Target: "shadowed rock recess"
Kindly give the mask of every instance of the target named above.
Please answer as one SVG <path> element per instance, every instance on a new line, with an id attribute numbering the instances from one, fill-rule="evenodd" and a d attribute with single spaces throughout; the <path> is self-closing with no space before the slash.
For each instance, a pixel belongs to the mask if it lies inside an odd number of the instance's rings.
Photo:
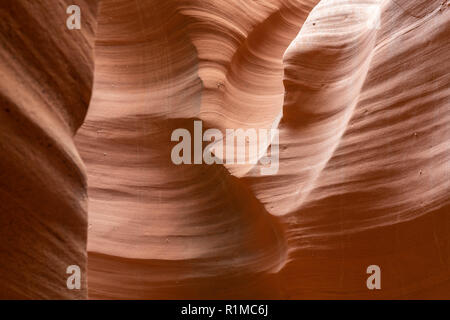
<path id="1" fill-rule="evenodd" d="M 0 299 L 362 299 L 450 299 L 450 54 L 450 10 L 448 0 L 138 0 L 45 0 L 41 1 L 1 0 L 0 11 Z M 171 158 L 173 130 L 184 128 L 194 136 L 194 121 L 202 121 L 203 129 L 278 129 L 279 139 L 264 147 L 280 160 L 278 173 L 261 176 L 261 163 L 174 164 Z M 81 10 L 81 30 L 68 30 L 66 7 L 77 4 Z M 81 290 L 68 290 L 66 267 L 77 264 L 81 270 Z M 369 290 L 366 285 L 368 265 L 381 267 L 381 290 Z"/>

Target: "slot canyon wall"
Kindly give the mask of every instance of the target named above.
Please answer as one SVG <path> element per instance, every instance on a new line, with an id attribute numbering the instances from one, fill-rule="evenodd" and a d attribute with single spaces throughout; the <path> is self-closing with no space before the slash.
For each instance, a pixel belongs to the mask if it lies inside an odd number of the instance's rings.
<path id="1" fill-rule="evenodd" d="M 3 0 L 0 5 L 0 157 L 0 298 L 41 299 L 370 299 L 450 299 L 450 129 L 449 122 L 450 12 L 447 1 L 437 0 L 145 0 L 49 1 Z M 261 164 L 173 164 L 171 133 L 181 127 L 194 134 L 194 121 L 200 121 L 205 129 L 279 129 L 279 141 L 265 148 L 278 151 L 279 169 L 275 175 L 260 175 Z M 66 266 L 79 265 L 83 279 L 81 291 L 66 289 Z M 66 7 L 79 4 L 82 14 L 82 30 L 66 29 Z M 366 268 L 371 265 L 381 266 L 382 290 L 368 290 Z"/>
<path id="2" fill-rule="evenodd" d="M 94 0 L 77 1 L 84 15 L 83 29 L 76 33 L 70 33 L 66 26 L 66 9 L 72 1 L 60 0 L 28 1 L 5 0 L 0 2 L 0 221 L 0 298 L 17 299 L 63 299 L 83 298 L 87 296 L 86 278 L 82 278 L 83 284 L 81 290 L 68 290 L 66 286 L 66 268 L 70 265 L 78 265 L 82 272 L 86 272 L 87 256 L 87 196 L 86 175 L 83 162 L 74 143 L 74 135 L 83 122 L 88 108 L 92 90 L 94 62 L 93 55 L 97 7 Z"/>

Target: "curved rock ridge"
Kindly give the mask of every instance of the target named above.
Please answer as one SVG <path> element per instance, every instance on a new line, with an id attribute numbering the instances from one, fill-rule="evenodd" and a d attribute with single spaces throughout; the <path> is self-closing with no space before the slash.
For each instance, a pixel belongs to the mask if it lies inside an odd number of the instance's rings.
<path id="1" fill-rule="evenodd" d="M 368 1 L 355 4 L 348 1 L 331 1 L 319 4 L 308 19 L 310 24 L 303 29 L 289 47 L 284 57 L 285 69 L 284 85 L 286 90 L 283 109 L 283 116 L 280 123 L 279 170 L 276 176 L 259 177 L 259 170 L 254 170 L 249 176 L 258 176 L 251 183 L 257 196 L 272 214 L 281 215 L 289 213 L 300 207 L 314 187 L 316 181 L 334 153 L 346 129 L 357 103 L 372 60 L 378 28 L 368 28 L 367 22 L 372 18 L 373 11 L 368 9 L 377 5 L 378 1 Z"/>
<path id="2" fill-rule="evenodd" d="M 240 285 L 226 294 L 236 294 L 244 284 L 243 280 L 261 272 L 278 271 L 285 261 L 286 249 L 280 225 L 264 209 L 242 183 L 232 176 L 221 166 L 196 165 L 176 166 L 170 158 L 171 134 L 176 128 L 186 128 L 193 134 L 193 120 L 201 120 L 205 90 L 203 68 L 199 58 L 200 45 L 194 41 L 196 24 L 192 20 L 196 13 L 190 13 L 189 6 L 195 7 L 196 3 L 147 1 L 132 4 L 128 1 L 116 1 L 112 3 L 105 2 L 100 5 L 97 34 L 95 87 L 87 119 L 77 136 L 78 145 L 88 169 L 89 183 L 89 289 L 91 298 L 144 298 L 179 297 L 182 290 L 203 297 L 217 294 L 217 289 L 211 286 L 211 281 L 219 276 Z M 153 268 L 162 269 L 166 267 L 169 274 L 151 273 Z M 137 274 L 127 272 L 127 262 L 137 269 Z M 148 284 L 136 292 L 137 275 L 140 282 Z M 230 3 L 243 17 L 245 12 L 235 3 Z M 278 67 L 281 71 L 282 53 L 280 49 Z M 254 11 L 260 10 L 261 5 L 255 4 Z M 255 294 L 261 290 L 259 286 L 254 289 Z M 131 22 L 128 17 L 139 17 Z M 222 46 L 227 47 L 226 37 Z M 193 282 L 197 284 L 183 288 Z M 211 123 L 204 121 L 205 127 Z"/>
<path id="3" fill-rule="evenodd" d="M 72 3 L 64 0 L 40 1 L 5 0 L 0 3 L 0 213 L 0 298 L 17 299 L 80 299 L 87 297 L 86 277 L 82 277 L 81 290 L 68 290 L 66 283 L 66 268 L 71 265 L 78 265 L 82 273 L 86 274 L 87 214 L 86 178 L 82 161 L 74 144 L 73 137 L 77 129 L 82 123 L 88 107 L 92 88 L 93 70 L 93 46 L 96 15 L 96 1 L 77 1 L 83 13 L 82 29 L 71 31 L 66 27 L 66 10 Z"/>
<path id="4" fill-rule="evenodd" d="M 188 28 L 199 55 L 199 75 L 204 85 L 200 118 L 210 127 L 219 129 L 225 133 L 227 129 L 269 129 L 277 127 L 281 116 L 284 90 L 282 81 L 283 77 L 283 54 L 300 29 L 312 8 L 320 1 L 306 1 L 284 1 L 270 3 L 276 8 L 269 10 L 261 10 L 262 3 L 256 2 L 243 7 L 242 1 L 231 1 L 228 8 L 220 4 L 220 10 L 210 11 L 206 14 L 201 14 L 204 10 L 185 10 L 194 21 Z M 234 175 L 240 177 L 249 171 L 254 165 L 230 164 L 230 160 L 237 158 L 239 153 L 249 158 L 248 151 L 238 145 L 231 158 L 227 155 L 215 154 L 218 158 L 223 159 L 224 165 Z M 224 149 L 230 148 L 234 140 L 224 138 Z M 215 20 L 220 22 L 200 28 L 205 22 Z M 220 21 L 226 21 L 227 25 L 222 25 Z M 228 10 L 225 15 L 223 9 Z M 230 22 L 235 23 L 232 28 Z M 255 16 L 260 19 L 255 21 Z M 249 26 L 243 26 L 244 22 Z"/>

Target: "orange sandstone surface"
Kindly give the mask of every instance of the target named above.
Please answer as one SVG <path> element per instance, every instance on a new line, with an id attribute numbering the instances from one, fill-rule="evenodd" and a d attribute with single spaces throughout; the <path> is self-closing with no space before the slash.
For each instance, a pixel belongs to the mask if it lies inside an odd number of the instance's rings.
<path id="1" fill-rule="evenodd" d="M 450 299 L 450 74 L 450 9 L 446 0 L 103 0 L 49 1 L 1 0 L 0 11 L 0 298 L 44 299 Z M 194 135 L 194 121 L 201 121 L 205 129 L 278 129 L 279 138 L 264 146 L 279 157 L 279 170 L 273 175 L 261 175 L 261 163 L 173 164 L 171 134 L 180 127 Z M 79 265 L 83 282 L 80 290 L 68 290 L 66 268 L 70 265 Z M 81 30 L 68 30 L 66 8 L 73 3 L 81 7 Z M 381 290 L 368 290 L 366 268 L 373 264 L 381 267 Z"/>

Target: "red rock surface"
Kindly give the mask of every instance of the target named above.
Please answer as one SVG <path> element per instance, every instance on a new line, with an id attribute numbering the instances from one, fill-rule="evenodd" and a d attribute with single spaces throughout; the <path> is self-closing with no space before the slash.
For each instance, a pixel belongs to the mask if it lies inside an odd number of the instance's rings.
<path id="1" fill-rule="evenodd" d="M 182 299 L 243 298 L 302 299 L 306 298 L 367 299 L 450 298 L 449 121 L 450 13 L 447 1 L 419 0 L 321 0 L 224 1 L 214 0 L 118 0 L 78 1 L 83 13 L 83 29 L 71 32 L 65 27 L 66 1 L 45 1 L 45 6 L 19 0 L 0 3 L 1 56 L 0 163 L 0 298 Z M 174 165 L 171 160 L 171 134 L 177 127 L 193 131 L 193 120 L 202 120 L 204 128 L 230 129 L 279 128 L 279 172 L 272 176 L 260 176 L 260 165 Z M 85 282 L 87 254 L 87 279 L 81 291 L 66 290 L 66 265 L 80 264 Z M 366 267 L 379 264 L 382 274 L 382 290 L 366 289 Z"/>

